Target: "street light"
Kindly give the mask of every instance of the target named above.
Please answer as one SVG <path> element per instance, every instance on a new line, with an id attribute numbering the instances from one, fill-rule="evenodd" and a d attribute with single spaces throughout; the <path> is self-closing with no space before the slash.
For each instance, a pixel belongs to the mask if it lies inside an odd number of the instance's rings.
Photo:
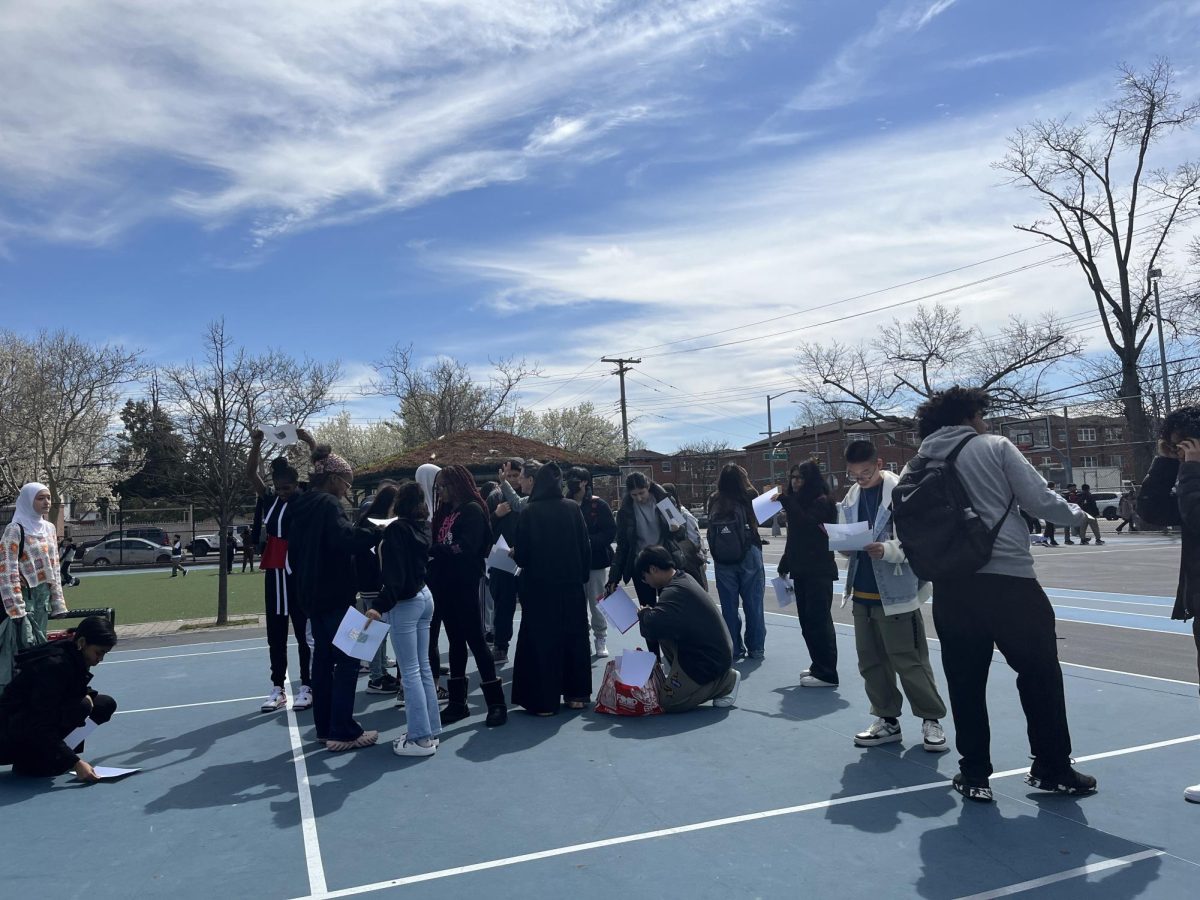
<path id="1" fill-rule="evenodd" d="M 767 406 L 768 428 L 767 434 L 768 440 L 768 450 L 770 458 L 770 475 L 772 487 L 775 485 L 775 448 L 771 443 L 774 433 L 773 429 L 771 404 L 773 400 L 791 393 L 809 393 L 803 389 L 790 389 L 774 395 L 766 395 Z"/>
<path id="2" fill-rule="evenodd" d="M 1165 414 L 1170 414 L 1171 410 L 1164 335 L 1160 304 L 1159 289 L 1159 280 L 1162 275 L 1162 269 L 1153 267 L 1148 270 L 1147 276 L 1148 280 L 1153 286 L 1155 302 L 1155 314 L 1160 354 L 1160 364 Z"/>

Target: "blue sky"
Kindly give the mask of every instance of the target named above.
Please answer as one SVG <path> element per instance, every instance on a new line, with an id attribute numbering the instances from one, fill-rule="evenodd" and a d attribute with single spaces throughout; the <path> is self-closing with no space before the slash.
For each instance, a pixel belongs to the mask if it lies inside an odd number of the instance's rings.
<path id="1" fill-rule="evenodd" d="M 11 330 L 66 325 L 96 339 L 123 341 L 164 364 L 194 355 L 205 322 L 223 314 L 241 342 L 343 361 L 348 407 L 360 422 L 385 415 L 387 404 L 355 395 L 370 363 L 396 341 L 466 361 L 484 375 L 489 355 L 537 359 L 546 374 L 524 397 L 533 406 L 589 399 L 613 412 L 617 387 L 598 357 L 632 352 L 645 358 L 629 385 L 634 428 L 660 450 L 705 435 L 744 444 L 766 427 L 762 394 L 786 388 L 797 339 L 858 339 L 892 313 L 837 323 L 836 316 L 913 296 L 910 288 L 808 314 L 805 309 L 1030 246 L 1010 225 L 1036 216 L 1035 204 L 989 169 L 1014 127 L 1036 117 L 1087 111 L 1110 92 L 1118 62 L 1146 65 L 1158 52 L 1172 57 L 1184 90 L 1199 91 L 1200 2 L 905 0 L 890 2 L 727 0 L 645 3 L 616 0 L 460 0 L 382 4 L 369 0 L 158 3 L 111 0 L 48 0 L 0 7 L 0 83 L 21 86 L 0 95 L 0 294 Z M 992 332 L 1010 312 L 1084 312 L 1091 304 L 1070 268 L 1044 267 L 956 295 L 967 321 Z M 785 315 L 789 318 L 721 336 L 754 341 L 702 352 L 665 353 L 706 344 L 657 345 Z M 1165 164 L 1199 155 L 1194 135 L 1162 150 Z M 923 284 L 932 291 L 966 280 L 959 274 Z M 1012 267 L 1003 261 L 971 270 L 976 278 Z"/>

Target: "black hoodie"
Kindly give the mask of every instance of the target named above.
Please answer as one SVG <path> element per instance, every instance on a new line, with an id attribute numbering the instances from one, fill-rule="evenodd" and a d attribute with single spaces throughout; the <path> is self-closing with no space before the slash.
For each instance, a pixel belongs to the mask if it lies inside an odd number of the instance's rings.
<path id="1" fill-rule="evenodd" d="M 562 496 L 562 485 L 555 466 L 543 466 L 536 475 L 530 499 L 517 523 L 514 559 L 521 568 L 521 579 L 544 583 L 568 583 L 581 584 L 587 581 L 591 567 L 591 547 L 586 524 L 578 504 Z"/>
<path id="2" fill-rule="evenodd" d="M 379 550 L 382 561 L 382 587 L 378 595 L 372 602 L 372 608 L 382 613 L 390 611 L 396 604 L 414 598 L 425 586 L 427 565 L 432 541 L 429 522 L 398 519 L 386 528 Z"/>
<path id="3" fill-rule="evenodd" d="M 372 526 L 357 526 L 351 523 L 341 502 L 331 494 L 321 491 L 310 491 L 293 498 L 289 505 L 288 559 L 294 571 L 296 590 L 301 607 L 310 615 L 319 612 L 342 612 L 355 604 L 357 589 L 357 574 L 354 562 L 354 554 L 365 550 L 378 541 L 378 530 Z"/>
<path id="4" fill-rule="evenodd" d="M 19 672 L 0 697 L 0 731 L 19 736 L 25 744 L 39 748 L 45 760 L 53 760 L 61 771 L 69 770 L 80 758 L 63 742 L 63 735 L 83 724 L 87 714 L 84 697 L 97 695 L 89 686 L 92 676 L 81 652 L 73 640 L 68 638 L 33 647 L 18 654 L 17 661 Z"/>

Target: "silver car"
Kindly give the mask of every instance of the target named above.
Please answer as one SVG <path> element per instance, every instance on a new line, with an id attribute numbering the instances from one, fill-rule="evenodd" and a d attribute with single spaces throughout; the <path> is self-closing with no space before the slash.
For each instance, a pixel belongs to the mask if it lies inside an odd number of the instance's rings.
<path id="1" fill-rule="evenodd" d="M 171 559 L 171 548 L 142 538 L 133 538 L 128 537 L 103 541 L 86 550 L 82 561 L 85 566 L 105 566 L 119 564 L 136 564 L 169 563 Z"/>

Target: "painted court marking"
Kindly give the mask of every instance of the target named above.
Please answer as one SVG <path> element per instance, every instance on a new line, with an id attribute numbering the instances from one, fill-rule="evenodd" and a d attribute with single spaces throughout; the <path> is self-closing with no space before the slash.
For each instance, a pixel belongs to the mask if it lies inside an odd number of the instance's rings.
<path id="1" fill-rule="evenodd" d="M 948 789 L 951 782 L 944 780 L 785 807 L 560 847 L 450 868 L 322 893 L 315 891 L 300 900 L 320 900 L 352 896 L 525 863 L 599 849 L 785 816 L 855 803 L 935 789 Z M 1187 743 L 1200 741 L 1200 733 L 1187 736 L 1078 757 L 1077 763 L 1122 756 Z M 1028 773 L 1028 766 L 992 774 L 992 780 Z M 1126 863 L 1113 860 L 1080 868 L 1100 872 L 1095 866 L 1109 868 Z M 1086 873 L 1078 870 L 1047 877 L 1056 881 Z M 1004 896 L 1003 892 L 975 896 Z M 1003 889 L 1013 893 L 1019 884 Z M 1127 862 L 1136 861 L 1131 857 L 1124 857 Z M 1133 854 L 1139 859 L 1147 857 L 1140 854 Z"/>
<path id="2" fill-rule="evenodd" d="M 126 710 L 119 710 L 114 714 L 119 715 L 162 711 L 231 703 L 247 702 L 261 699 L 261 696 L 223 699 L 157 707 Z"/>
<path id="3" fill-rule="evenodd" d="M 313 805 L 303 746 L 294 710 L 290 702 L 286 712 L 294 766 L 297 780 L 297 790 L 301 816 L 301 825 L 310 891 L 315 896 L 327 891 L 327 887 Z M 285 675 L 285 691 L 290 698 L 292 694 L 290 679 Z"/>
<path id="4" fill-rule="evenodd" d="M 1104 860 L 1051 875 L 964 897 L 958 900 L 993 900 L 1067 880 L 1133 864 L 1143 860 L 1165 855 L 1163 851 L 1151 849 L 1117 858 Z"/>

